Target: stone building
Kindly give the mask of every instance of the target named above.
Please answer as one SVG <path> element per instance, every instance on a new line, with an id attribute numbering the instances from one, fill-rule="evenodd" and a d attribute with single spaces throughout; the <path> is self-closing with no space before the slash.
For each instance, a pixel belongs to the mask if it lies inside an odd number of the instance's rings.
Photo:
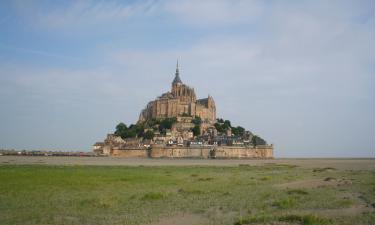
<path id="1" fill-rule="evenodd" d="M 213 98 L 209 96 L 203 99 L 197 99 L 194 89 L 188 86 L 182 82 L 179 73 L 179 68 L 177 62 L 175 77 L 172 83 L 171 91 L 163 94 L 155 100 L 148 103 L 146 107 L 140 114 L 139 118 L 139 122 L 143 122 L 149 119 L 154 118 L 168 118 L 182 116 L 189 116 L 193 117 L 198 116 L 206 123 L 215 123 L 216 119 L 216 107 Z"/>

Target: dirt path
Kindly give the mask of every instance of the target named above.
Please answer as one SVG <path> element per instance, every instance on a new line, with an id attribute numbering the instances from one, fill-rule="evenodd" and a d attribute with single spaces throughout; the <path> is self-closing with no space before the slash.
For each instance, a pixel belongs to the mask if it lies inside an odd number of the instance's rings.
<path id="1" fill-rule="evenodd" d="M 208 220 L 199 215 L 193 214 L 180 214 L 176 215 L 169 217 L 162 218 L 157 221 L 147 224 L 148 225 L 196 225 L 208 222 Z"/>

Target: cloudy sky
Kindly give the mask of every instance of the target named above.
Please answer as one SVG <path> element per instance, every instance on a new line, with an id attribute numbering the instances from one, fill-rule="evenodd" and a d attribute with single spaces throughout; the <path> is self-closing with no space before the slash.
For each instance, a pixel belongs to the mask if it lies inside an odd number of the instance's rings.
<path id="1" fill-rule="evenodd" d="M 21 1 L 0 1 L 0 148 L 72 150 L 89 150 L 94 142 L 105 138 L 106 134 L 112 132 L 118 122 L 134 123 L 145 104 L 169 89 L 174 73 L 177 58 L 180 62 L 181 80 L 196 89 L 198 97 L 214 96 L 219 117 L 231 120 L 233 125 L 241 125 L 274 144 L 276 157 L 375 157 L 375 1 L 314 0 L 310 1 L 247 1 L 195 0 L 157 1 Z"/>

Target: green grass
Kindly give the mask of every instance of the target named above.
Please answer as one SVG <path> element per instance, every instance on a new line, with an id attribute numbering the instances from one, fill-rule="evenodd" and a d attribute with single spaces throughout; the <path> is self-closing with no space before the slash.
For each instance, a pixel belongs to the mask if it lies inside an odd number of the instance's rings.
<path id="1" fill-rule="evenodd" d="M 159 200 L 165 198 L 167 195 L 163 193 L 157 192 L 149 192 L 151 193 L 146 193 L 142 198 L 142 200 Z"/>
<path id="2" fill-rule="evenodd" d="M 330 225 L 332 224 L 331 220 L 323 217 L 312 214 L 304 215 L 296 215 L 292 214 L 284 216 L 274 216 L 262 214 L 254 216 L 252 216 L 241 219 L 234 223 L 234 225 L 238 225 L 259 224 L 269 224 L 273 223 L 278 224 L 275 222 L 282 222 L 290 224 L 311 225 Z"/>
<path id="3" fill-rule="evenodd" d="M 331 169 L 305 169 L 291 165 L 271 164 L 263 166 L 213 167 L 112 167 L 98 166 L 46 166 L 42 165 L 16 166 L 7 164 L 0 167 L 0 224 L 140 224 L 146 224 L 155 220 L 181 214 L 200 214 L 204 219 L 201 224 L 293 224 L 313 225 L 356 224 L 373 224 L 375 217 L 373 210 L 356 214 L 324 214 L 325 210 L 350 208 L 366 204 L 371 208 L 371 204 L 375 203 L 375 173 L 371 171 L 343 171 Z M 352 180 L 351 184 L 339 186 L 324 186 L 316 188 L 280 188 L 278 184 L 307 179 L 321 179 L 324 184 L 327 177 L 338 180 L 344 177 Z"/>

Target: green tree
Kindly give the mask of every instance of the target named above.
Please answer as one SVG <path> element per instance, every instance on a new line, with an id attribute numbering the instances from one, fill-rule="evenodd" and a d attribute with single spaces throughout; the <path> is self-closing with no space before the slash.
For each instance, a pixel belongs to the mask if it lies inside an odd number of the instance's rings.
<path id="1" fill-rule="evenodd" d="M 231 128 L 231 122 L 229 120 L 225 120 L 224 122 L 225 130 L 229 128 Z"/>
<path id="2" fill-rule="evenodd" d="M 122 123 L 119 123 L 116 127 L 115 135 L 118 136 L 120 136 L 122 138 L 126 138 L 126 135 L 128 131 L 128 127 L 125 125 L 127 124 L 125 124 L 121 122 Z"/>
<path id="3" fill-rule="evenodd" d="M 267 144 L 265 140 L 260 137 L 256 135 L 254 135 L 251 140 L 251 142 L 254 147 L 258 145 L 265 145 Z"/>
<path id="4" fill-rule="evenodd" d="M 257 143 L 256 142 L 256 135 L 252 136 L 251 140 L 251 144 L 255 147 Z"/>
<path id="5" fill-rule="evenodd" d="M 200 117 L 196 116 L 198 117 L 195 117 L 192 121 L 193 124 L 196 125 L 201 125 L 202 121 Z"/>
<path id="6" fill-rule="evenodd" d="M 144 133 L 144 138 L 150 140 L 154 138 L 154 132 L 150 130 L 149 130 Z"/>
<path id="7" fill-rule="evenodd" d="M 135 130 L 129 129 L 128 130 L 125 135 L 125 138 L 133 138 L 137 136 L 137 132 L 136 134 Z"/>
<path id="8" fill-rule="evenodd" d="M 160 120 L 156 118 L 153 118 L 149 119 L 146 123 L 149 128 L 156 126 L 154 125 L 159 125 L 160 124 Z"/>
<path id="9" fill-rule="evenodd" d="M 245 132 L 245 129 L 243 127 L 239 126 L 235 127 L 232 127 L 232 133 L 236 136 L 243 136 Z"/>
<path id="10" fill-rule="evenodd" d="M 224 124 L 219 123 L 215 123 L 214 125 L 216 129 L 219 133 L 224 133 L 226 130 L 224 126 Z"/>
<path id="11" fill-rule="evenodd" d="M 144 124 L 142 123 L 138 123 L 138 125 L 137 123 L 135 127 L 134 130 L 135 128 L 135 133 L 136 133 L 138 137 L 143 137 L 144 135 Z"/>
<path id="12" fill-rule="evenodd" d="M 200 134 L 200 125 L 195 125 L 193 129 L 192 130 L 194 136 L 199 136 Z"/>
<path id="13" fill-rule="evenodd" d="M 165 134 L 166 129 L 171 129 L 172 125 L 177 121 L 177 118 L 175 117 L 171 118 L 166 118 L 161 121 L 159 126 L 159 130 L 160 132 Z"/>

